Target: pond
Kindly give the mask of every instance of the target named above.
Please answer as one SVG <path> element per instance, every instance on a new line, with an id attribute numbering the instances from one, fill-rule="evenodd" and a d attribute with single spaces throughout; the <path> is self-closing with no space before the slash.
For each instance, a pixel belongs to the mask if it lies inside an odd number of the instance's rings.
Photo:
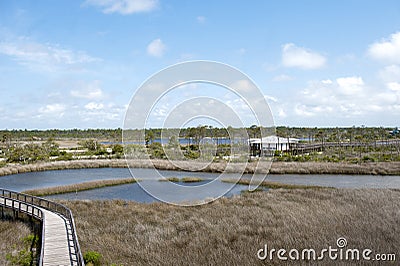
<path id="1" fill-rule="evenodd" d="M 113 179 L 131 177 L 130 169 L 124 168 L 97 168 L 93 169 L 82 169 L 49 171 L 25 173 L 0 177 L 0 187 L 12 190 L 19 191 L 46 187 L 66 185 L 88 181 L 103 179 Z M 349 175 L 300 175 L 288 174 L 286 175 L 268 175 L 266 180 L 279 182 L 289 184 L 326 186 L 340 188 L 400 188 L 400 176 Z M 112 187 L 108 187 L 74 193 L 69 193 L 51 196 L 47 198 L 58 199 L 113 199 L 132 200 L 140 202 L 152 202 L 157 200 L 148 194 L 137 184 L 127 184 Z M 200 200 L 210 197 L 219 191 L 227 191 L 227 196 L 238 194 L 243 190 L 247 190 L 248 187 L 243 185 L 237 185 L 232 188 L 232 184 L 224 183 L 216 180 L 208 189 L 201 192 L 192 194 L 184 193 L 180 196 L 175 195 L 177 199 L 184 201 L 188 200 Z M 190 172 L 171 171 L 163 170 L 159 173 L 166 177 L 198 177 L 205 180 L 197 183 L 180 183 L 181 185 L 190 186 L 197 186 L 204 185 L 218 177 L 219 173 Z M 166 182 L 160 182 L 156 179 L 146 180 L 153 177 L 154 173 L 151 169 L 140 168 L 135 170 L 135 177 L 141 179 L 148 184 L 157 192 L 168 194 L 168 189 L 166 189 Z M 237 178 L 237 174 L 231 174 L 226 177 Z M 243 178 L 251 178 L 251 175 L 244 175 Z"/>

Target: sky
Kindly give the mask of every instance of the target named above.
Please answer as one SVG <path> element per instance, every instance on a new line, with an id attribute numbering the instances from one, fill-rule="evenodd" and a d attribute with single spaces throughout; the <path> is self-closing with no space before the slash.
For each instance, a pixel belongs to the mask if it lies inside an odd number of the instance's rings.
<path id="1" fill-rule="evenodd" d="M 192 60 L 209 60 L 227 64 L 242 71 L 257 85 L 271 109 L 275 125 L 312 127 L 379 126 L 395 127 L 400 125 L 400 1 L 374 1 L 356 0 L 319 1 L 315 0 L 291 1 L 230 1 L 106 0 L 13 1 L 2 0 L 0 7 L 0 129 L 113 128 L 123 127 L 126 110 L 136 90 L 151 76 L 170 65 Z M 167 113 L 186 100 L 188 95 L 181 88 L 173 93 L 172 99 L 159 100 L 147 127 L 160 127 Z M 222 88 L 200 85 L 191 88 L 225 103 L 239 113 L 244 109 L 243 102 L 226 95 Z M 245 119 L 244 123 L 248 126 L 254 121 Z"/>

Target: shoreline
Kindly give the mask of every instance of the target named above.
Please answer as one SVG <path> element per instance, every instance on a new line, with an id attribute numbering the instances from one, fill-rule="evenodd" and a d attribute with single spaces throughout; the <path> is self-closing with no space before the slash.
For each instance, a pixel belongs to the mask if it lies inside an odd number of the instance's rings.
<path id="1" fill-rule="evenodd" d="M 400 175 L 400 162 L 382 162 L 357 164 L 318 162 L 273 162 L 270 170 L 268 171 L 269 162 L 259 162 L 257 169 L 257 173 L 266 174 L 335 174 L 362 175 Z M 166 160 L 152 160 L 151 163 L 146 160 L 131 160 L 127 161 L 124 159 L 98 159 L 94 160 L 82 160 L 43 162 L 33 164 L 19 165 L 8 165 L 0 168 L 0 176 L 3 176 L 22 173 L 35 172 L 54 170 L 80 169 L 93 168 L 128 168 L 127 162 L 130 167 L 139 168 L 148 168 L 155 167 L 160 170 L 180 170 L 177 166 Z M 212 172 L 216 173 L 224 171 L 227 163 L 216 162 L 211 164 L 199 172 Z M 243 162 L 238 164 L 231 164 L 233 165 L 225 170 L 228 172 L 239 172 L 244 166 Z M 255 173 L 256 162 L 247 163 L 244 173 L 249 174 Z M 184 162 L 188 167 L 193 166 L 193 162 Z"/>

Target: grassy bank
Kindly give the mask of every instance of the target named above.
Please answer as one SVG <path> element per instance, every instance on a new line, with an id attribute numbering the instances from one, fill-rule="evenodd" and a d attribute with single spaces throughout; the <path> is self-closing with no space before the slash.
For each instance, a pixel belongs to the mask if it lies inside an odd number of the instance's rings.
<path id="1" fill-rule="evenodd" d="M 205 180 L 205 179 L 198 177 L 184 177 L 180 179 L 181 178 L 175 177 L 171 177 L 167 178 L 163 178 L 158 180 L 162 182 L 168 181 L 177 183 L 179 182 L 188 183 L 192 183 L 201 182 Z"/>
<path id="2" fill-rule="evenodd" d="M 342 163 L 316 162 L 274 162 L 269 170 L 269 163 L 265 162 L 260 162 L 257 168 L 259 173 L 284 174 L 327 174 L 376 175 L 400 175 L 400 162 L 371 162 L 358 164 Z M 53 170 L 92 168 L 127 168 L 127 161 L 122 159 L 99 159 L 97 160 L 82 160 L 68 161 L 46 162 L 32 164 L 18 165 L 10 165 L 0 168 L 0 176 L 20 173 Z M 202 170 L 204 172 L 222 172 L 226 170 L 228 172 L 240 172 L 244 168 L 246 173 L 254 173 L 256 166 L 256 162 L 251 162 L 246 165 L 242 164 L 232 164 L 227 167 L 227 163 L 221 162 L 217 162 L 211 164 Z M 146 168 L 155 167 L 161 170 L 180 170 L 176 165 L 166 160 L 154 160 L 151 162 L 144 160 L 130 160 L 128 162 L 130 167 L 141 168 Z M 185 166 L 185 169 L 191 170 L 200 168 L 191 161 L 187 161 L 179 164 Z"/>
<path id="3" fill-rule="evenodd" d="M 166 178 L 162 178 L 157 181 L 163 182 L 167 182 L 167 181 L 176 183 L 180 182 L 180 179 L 177 177 L 170 177 Z"/>
<path id="4" fill-rule="evenodd" d="M 29 190 L 23 191 L 23 193 L 28 194 L 35 196 L 43 196 L 75 192 L 93 189 L 111 186 L 134 183 L 137 181 L 132 178 L 124 178 L 122 179 L 118 179 L 98 180 L 90 181 L 76 184 L 61 186 L 52 187 L 39 189 Z"/>
<path id="5" fill-rule="evenodd" d="M 270 261 L 260 262 L 257 258 L 257 251 L 266 244 L 271 248 L 299 249 L 310 248 L 320 250 L 329 246 L 336 248 L 336 240 L 340 237 L 347 238 L 347 248 L 372 249 L 374 253 L 397 253 L 397 260 L 399 255 L 400 236 L 400 190 L 376 189 L 351 190 L 345 189 L 294 189 L 290 190 L 279 189 L 266 192 L 248 193 L 230 198 L 222 198 L 210 204 L 194 207 L 179 207 L 159 203 L 147 204 L 119 201 L 61 201 L 72 209 L 75 217 L 80 244 L 84 252 L 90 250 L 97 251 L 103 255 L 103 265 L 114 263 L 125 265 L 263 265 Z M 337 265 L 338 261 L 331 261 L 326 258 L 323 265 Z M 282 261 L 275 259 L 272 264 L 281 265 Z"/>
<path id="6" fill-rule="evenodd" d="M 184 177 L 180 180 L 184 183 L 194 183 L 204 181 L 204 179 L 199 177 Z"/>
<path id="7" fill-rule="evenodd" d="M 306 185 L 302 185 L 286 184 L 277 182 L 267 181 L 262 181 L 259 185 L 263 187 L 266 187 L 272 189 L 281 189 L 279 188 L 288 189 L 322 189 L 327 187 L 316 186 Z M 227 183 L 235 183 L 243 185 L 248 185 L 252 184 L 250 179 L 240 179 L 239 181 L 232 179 L 223 179 L 220 181 Z"/>

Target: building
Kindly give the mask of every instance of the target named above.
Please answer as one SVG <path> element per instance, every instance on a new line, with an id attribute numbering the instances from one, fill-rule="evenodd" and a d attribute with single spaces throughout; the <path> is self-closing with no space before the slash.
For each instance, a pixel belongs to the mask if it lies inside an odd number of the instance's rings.
<path id="1" fill-rule="evenodd" d="M 288 151 L 291 149 L 291 145 L 293 144 L 297 144 L 300 140 L 296 138 L 287 138 L 275 136 L 267 136 L 269 137 L 257 138 L 250 138 L 248 141 L 250 148 L 250 155 L 253 156 L 272 156 L 275 152 L 276 151 Z"/>

